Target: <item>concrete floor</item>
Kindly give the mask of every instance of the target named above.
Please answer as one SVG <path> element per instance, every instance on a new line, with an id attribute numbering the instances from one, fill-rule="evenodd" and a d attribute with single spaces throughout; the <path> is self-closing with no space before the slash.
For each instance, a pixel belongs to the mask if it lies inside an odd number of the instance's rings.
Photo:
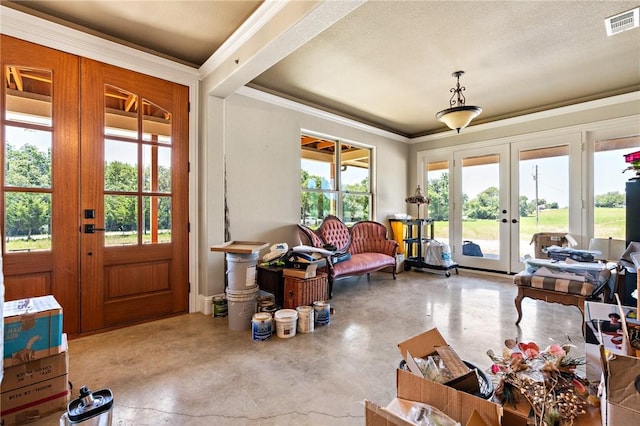
<path id="1" fill-rule="evenodd" d="M 331 304 L 335 309 L 330 325 L 287 339 L 275 337 L 263 342 L 253 342 L 250 331 L 229 331 L 227 318 L 215 318 L 198 313 L 184 315 L 72 340 L 69 345 L 70 366 L 69 379 L 73 385 L 73 399 L 83 384 L 95 390 L 109 387 L 114 392 L 113 425 L 364 425 L 364 398 L 384 406 L 395 397 L 395 371 L 401 359 L 396 343 L 435 327 L 462 358 L 483 369 L 491 366 L 485 351 L 492 349 L 500 354 L 505 339 L 516 337 L 526 341 L 535 340 L 543 347 L 551 338 L 563 344 L 568 335 L 577 347 L 576 355 L 584 356 L 584 341 L 581 331 L 581 315 L 577 308 L 524 299 L 521 327 L 515 326 L 516 312 L 513 301 L 516 291 L 510 277 L 498 277 L 463 270 L 447 279 L 440 271 L 413 271 L 400 273 L 395 281 L 386 273 L 373 273 L 369 282 L 366 277 L 341 280 L 336 283 Z M 37 425 L 56 425 L 61 412 L 33 423 Z"/>

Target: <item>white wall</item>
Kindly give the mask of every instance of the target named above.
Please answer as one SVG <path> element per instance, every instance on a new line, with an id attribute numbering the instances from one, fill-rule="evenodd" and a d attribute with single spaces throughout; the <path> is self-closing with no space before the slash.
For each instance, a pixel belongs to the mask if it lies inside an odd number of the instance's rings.
<path id="1" fill-rule="evenodd" d="M 223 100 L 204 95 L 201 104 L 207 106 L 202 108 L 201 135 L 207 135 L 201 140 L 200 149 L 201 193 L 200 240 L 200 295 L 220 294 L 224 288 L 224 253 L 210 251 L 210 246 L 223 243 L 225 226 L 224 198 L 224 175 L 222 169 L 226 165 L 226 198 L 228 209 L 230 240 L 258 241 L 271 243 L 286 242 L 291 245 L 298 244 L 296 226 L 299 221 L 300 201 L 300 136 L 303 131 L 311 131 L 328 136 L 360 143 L 374 148 L 376 201 L 374 219 L 387 224 L 387 217 L 393 213 L 407 211 L 404 199 L 407 195 L 408 144 L 393 138 L 320 117 L 237 93 Z M 207 93 L 205 80 L 201 93 Z"/>

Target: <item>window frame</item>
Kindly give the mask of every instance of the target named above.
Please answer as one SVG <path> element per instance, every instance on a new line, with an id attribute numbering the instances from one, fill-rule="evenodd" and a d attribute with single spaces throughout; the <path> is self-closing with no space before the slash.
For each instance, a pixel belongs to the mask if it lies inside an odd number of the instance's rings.
<path id="1" fill-rule="evenodd" d="M 349 141 L 333 137 L 322 136 L 311 132 L 301 132 L 301 146 L 300 167 L 302 179 L 303 163 L 305 157 L 304 140 L 315 139 L 322 142 L 334 144 L 333 161 L 331 172 L 332 177 L 329 181 L 330 188 L 312 188 L 304 187 L 301 180 L 300 211 L 300 223 L 314 228 L 320 225 L 324 217 L 309 216 L 302 201 L 304 194 L 318 194 L 329 198 L 330 208 L 325 215 L 334 215 L 349 224 L 358 220 L 370 220 L 374 217 L 375 201 L 374 173 L 375 165 L 375 148 L 361 143 Z M 368 191 L 351 191 L 342 188 L 342 165 L 344 160 L 343 150 L 345 146 L 368 151 L 368 177 Z M 367 217 L 345 218 L 344 211 L 345 204 L 344 200 L 345 196 L 363 196 L 368 197 L 368 213 Z M 323 160 L 315 160 L 321 162 Z"/>

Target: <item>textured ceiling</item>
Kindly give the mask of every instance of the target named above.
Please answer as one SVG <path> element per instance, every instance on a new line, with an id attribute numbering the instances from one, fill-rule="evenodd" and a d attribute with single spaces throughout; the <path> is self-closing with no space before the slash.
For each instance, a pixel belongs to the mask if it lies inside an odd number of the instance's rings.
<path id="1" fill-rule="evenodd" d="M 638 6 L 639 2 L 605 1 L 368 1 L 275 64 L 257 72 L 248 85 L 403 135 L 411 137 L 450 130 L 435 119 L 435 113 L 447 107 L 455 79 L 450 74 L 457 70 L 467 71 L 461 80 L 468 105 L 482 106 L 483 112 L 471 125 L 640 90 L 640 29 L 636 28 L 611 37 L 606 36 L 604 19 Z M 117 39 L 123 40 L 194 66 L 201 66 L 261 3 L 244 1 L 36 1 L 18 2 L 22 8 L 33 8 Z"/>

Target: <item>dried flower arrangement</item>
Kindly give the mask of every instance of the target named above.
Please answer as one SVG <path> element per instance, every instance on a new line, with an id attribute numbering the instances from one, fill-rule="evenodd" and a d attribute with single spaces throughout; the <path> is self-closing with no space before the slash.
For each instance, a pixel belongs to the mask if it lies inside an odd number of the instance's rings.
<path id="1" fill-rule="evenodd" d="M 567 342 L 561 345 L 554 342 L 542 351 L 535 342 L 523 343 L 509 338 L 505 343 L 502 357 L 495 355 L 492 350 L 488 350 L 487 354 L 493 362 L 491 372 L 496 380 L 496 396 L 503 404 L 516 403 L 521 395 L 530 405 L 534 414 L 535 426 L 560 426 L 571 425 L 578 416 L 584 413 L 588 405 L 598 406 L 598 397 L 589 394 L 588 382 L 575 373 L 576 367 L 585 363 L 584 358 L 575 358 L 569 355 L 570 349 L 575 346 Z"/>

